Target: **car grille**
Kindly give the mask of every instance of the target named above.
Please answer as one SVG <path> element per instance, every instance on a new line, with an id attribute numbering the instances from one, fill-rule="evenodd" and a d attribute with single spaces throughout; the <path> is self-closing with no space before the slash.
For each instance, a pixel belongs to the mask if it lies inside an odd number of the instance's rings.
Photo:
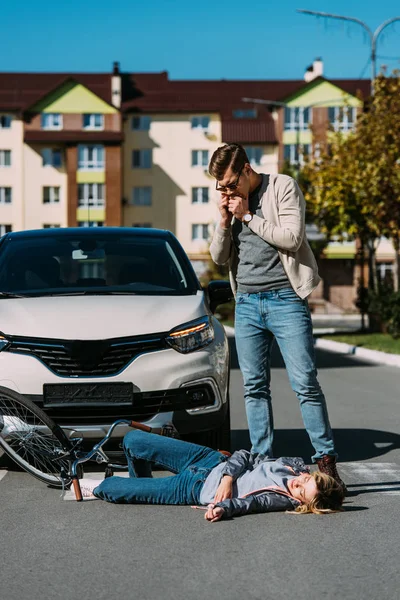
<path id="1" fill-rule="evenodd" d="M 9 337 L 10 344 L 5 351 L 18 354 L 33 356 L 42 362 L 54 373 L 65 377 L 88 376 L 105 376 L 114 375 L 124 369 L 133 359 L 142 354 L 166 349 L 165 333 L 152 335 L 105 340 L 92 341 L 45 339 L 35 339 L 23 337 Z"/>
<path id="2" fill-rule="evenodd" d="M 178 411 L 214 405 L 215 395 L 211 386 L 207 384 L 202 385 L 190 386 L 167 390 L 142 392 L 137 392 L 133 394 L 132 406 L 118 407 L 114 405 L 90 406 L 81 406 L 73 404 L 54 407 L 43 407 L 43 397 L 36 395 L 24 395 L 40 406 L 57 424 L 64 426 L 106 424 L 121 418 L 143 421 L 149 419 L 159 413 Z"/>

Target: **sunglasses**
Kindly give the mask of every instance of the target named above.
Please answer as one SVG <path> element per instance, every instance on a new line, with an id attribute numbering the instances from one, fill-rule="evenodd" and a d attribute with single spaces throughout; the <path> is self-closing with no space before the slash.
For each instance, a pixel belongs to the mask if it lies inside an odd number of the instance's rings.
<path id="1" fill-rule="evenodd" d="M 244 167 L 242 167 L 235 182 L 228 184 L 225 186 L 220 186 L 218 185 L 218 181 L 216 181 L 216 190 L 220 192 L 231 191 L 232 191 L 236 190 L 239 184 L 239 181 Z"/>

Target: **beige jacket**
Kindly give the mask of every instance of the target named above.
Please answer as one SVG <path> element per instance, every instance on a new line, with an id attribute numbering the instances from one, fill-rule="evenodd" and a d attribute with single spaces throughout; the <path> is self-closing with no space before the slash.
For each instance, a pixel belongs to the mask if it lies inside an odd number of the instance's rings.
<path id="1" fill-rule="evenodd" d="M 296 181 L 287 175 L 278 174 L 264 176 L 261 191 L 261 207 L 264 218 L 254 215 L 248 226 L 252 231 L 277 249 L 284 269 L 293 288 L 300 298 L 304 299 L 315 289 L 320 281 L 316 260 L 305 235 L 305 201 L 302 193 Z M 210 247 L 210 253 L 214 262 L 221 265 L 229 262 L 229 272 L 232 289 L 235 294 L 237 287 L 236 280 L 237 269 L 239 260 L 235 245 L 232 238 L 232 228 L 224 229 L 218 226 L 215 231 Z"/>

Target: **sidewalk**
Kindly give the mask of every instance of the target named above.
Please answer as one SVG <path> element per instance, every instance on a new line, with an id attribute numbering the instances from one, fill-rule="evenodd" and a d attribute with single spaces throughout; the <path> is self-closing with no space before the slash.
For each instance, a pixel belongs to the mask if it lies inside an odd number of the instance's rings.
<path id="1" fill-rule="evenodd" d="M 341 342 L 336 342 L 332 340 L 316 338 L 315 343 L 316 348 L 322 349 L 341 354 L 351 355 L 361 359 L 367 360 L 372 363 L 391 366 L 400 367 L 400 355 L 387 353 L 352 345 Z"/>
<path id="2" fill-rule="evenodd" d="M 360 359 L 367 360 L 374 364 L 393 366 L 400 368 L 400 355 L 382 352 L 331 340 L 315 337 L 315 347 L 324 350 L 341 354 L 350 355 Z M 359 315 L 312 315 L 313 327 L 314 336 L 325 335 L 336 333 L 348 333 L 352 331 L 357 331 L 361 326 L 361 319 Z M 235 333 L 234 327 L 224 326 L 228 337 L 234 337 Z M 320 325 L 326 325 L 325 327 Z"/>

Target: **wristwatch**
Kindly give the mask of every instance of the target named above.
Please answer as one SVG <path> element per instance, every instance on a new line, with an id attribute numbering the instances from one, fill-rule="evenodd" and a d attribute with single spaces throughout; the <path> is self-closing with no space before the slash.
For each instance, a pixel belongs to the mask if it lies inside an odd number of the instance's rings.
<path id="1" fill-rule="evenodd" d="M 250 222 L 253 218 L 253 213 L 249 212 L 243 216 L 242 222 L 249 224 Z"/>

